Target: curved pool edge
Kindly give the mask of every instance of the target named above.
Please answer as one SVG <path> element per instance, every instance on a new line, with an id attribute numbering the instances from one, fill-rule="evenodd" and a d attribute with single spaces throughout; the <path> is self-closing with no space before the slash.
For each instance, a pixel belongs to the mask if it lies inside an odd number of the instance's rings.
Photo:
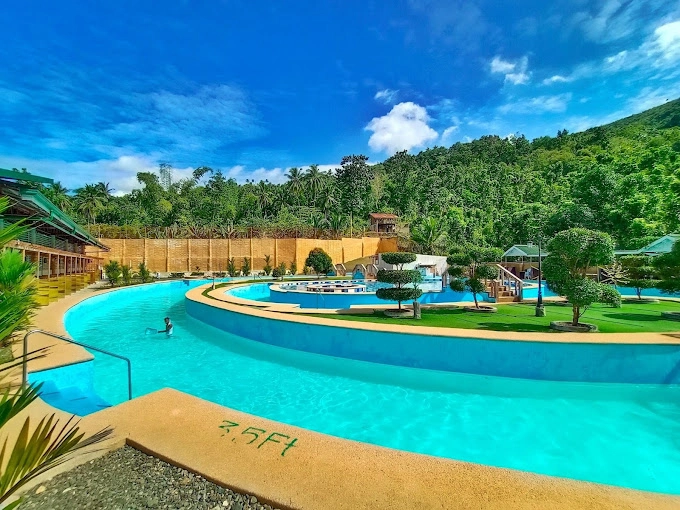
<path id="1" fill-rule="evenodd" d="M 593 509 L 608 510 L 653 508 L 662 510 L 679 508 L 680 497 L 640 491 L 422 455 L 339 438 L 276 422 L 234 410 L 170 389 L 164 389 L 86 416 L 81 421 L 83 429 L 94 431 L 111 424 L 116 430 L 109 451 L 127 444 L 200 475 L 223 486 L 253 494 L 284 509 L 354 510 L 359 509 L 447 508 L 453 499 L 470 508 L 492 508 L 512 510 L 553 508 L 559 510 Z M 280 457 L 261 454 L 259 448 L 246 444 L 233 445 L 222 437 L 219 425 L 230 416 L 239 416 L 246 420 L 241 424 L 281 432 L 295 430 L 305 446 L 302 456 L 291 465 Z M 86 299 L 122 289 L 107 289 L 93 294 L 73 295 L 40 311 L 46 318 L 57 319 L 59 327 L 64 332 L 63 318 L 66 311 Z M 27 411 L 40 419 L 50 407 L 39 399 Z M 84 361 L 81 353 L 72 352 L 70 362 L 65 352 L 56 366 Z M 69 468 L 88 461 L 90 457 L 74 459 Z"/>
<path id="2" fill-rule="evenodd" d="M 426 508 L 450 508 L 454 500 L 457 507 L 513 510 L 640 509 L 654 508 L 661 510 L 678 508 L 680 497 L 628 489 L 458 461 L 413 453 L 340 438 L 307 430 L 224 407 L 171 389 L 164 389 L 86 417 L 83 421 L 93 427 L 111 423 L 131 446 L 193 472 L 221 485 L 256 496 L 262 501 L 285 509 L 323 510 L 332 509 L 342 510 Z M 282 453 L 292 439 L 296 439 L 294 446 Z M 251 442 L 254 432 L 260 436 Z"/>
<path id="3" fill-rule="evenodd" d="M 390 332 L 443 337 L 460 337 L 527 342 L 574 343 L 596 344 L 609 343 L 613 344 L 680 345 L 680 325 L 677 332 L 655 333 L 651 332 L 641 333 L 551 333 L 486 331 L 474 329 L 449 328 L 392 324 L 362 323 L 335 320 L 330 318 L 315 317 L 312 309 L 305 309 L 303 315 L 296 305 L 290 304 L 251 301 L 243 298 L 232 296 L 225 292 L 226 287 L 217 288 L 208 292 L 209 297 L 203 296 L 203 292 L 209 289 L 209 285 L 192 288 L 184 295 L 187 299 L 216 307 L 249 315 L 286 321 L 340 328 Z M 380 309 L 391 305 L 370 305 L 367 309 Z M 333 313 L 333 309 L 320 309 L 321 314 Z M 228 287 L 228 289 L 250 285 L 251 284 L 238 284 Z M 460 305 L 460 302 L 440 304 L 444 306 Z M 282 311 L 296 312 L 297 314 L 281 314 Z M 353 314 L 358 309 L 352 308 Z M 341 311 L 349 309 L 337 309 Z"/>

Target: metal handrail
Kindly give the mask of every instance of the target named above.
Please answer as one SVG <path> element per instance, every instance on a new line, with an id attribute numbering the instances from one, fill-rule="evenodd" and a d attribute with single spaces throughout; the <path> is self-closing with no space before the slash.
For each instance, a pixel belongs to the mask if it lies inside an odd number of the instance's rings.
<path id="1" fill-rule="evenodd" d="M 30 335 L 38 333 L 61 340 L 117 358 L 127 362 L 128 386 L 128 400 L 132 400 L 132 387 L 131 366 L 131 362 L 129 358 L 95 347 L 76 341 L 70 338 L 40 329 L 34 329 L 29 331 L 24 335 L 23 344 L 22 382 L 22 387 L 26 387 L 28 374 L 27 372 L 28 340 Z"/>

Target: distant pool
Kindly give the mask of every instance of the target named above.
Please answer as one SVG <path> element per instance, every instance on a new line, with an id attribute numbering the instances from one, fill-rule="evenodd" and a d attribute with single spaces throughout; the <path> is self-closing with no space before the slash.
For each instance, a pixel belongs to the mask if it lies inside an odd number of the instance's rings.
<path id="1" fill-rule="evenodd" d="M 324 433 L 418 453 L 659 492 L 680 494 L 680 385 L 570 382 L 452 372 L 353 360 L 295 350 L 253 340 L 251 335 L 270 332 L 238 317 L 224 317 L 219 329 L 188 315 L 184 295 L 194 283 L 172 282 L 129 288 L 93 297 L 72 308 L 64 319 L 71 337 L 131 358 L 135 397 L 167 386 L 239 410 Z M 482 349 L 476 359 L 468 348 L 459 352 L 487 372 L 509 364 L 531 377 L 530 370 L 545 370 L 547 357 L 532 343 L 507 342 L 497 346 L 510 349 L 496 356 L 485 355 Z M 110 403 L 122 402 L 126 392 L 124 363 L 94 352 L 94 389 Z M 271 331 L 284 346 L 302 342 L 313 343 L 318 334 L 309 337 L 283 323 L 272 323 Z M 549 370 L 562 370 L 592 360 L 598 345 L 581 356 L 576 349 Z M 161 327 L 163 316 L 170 315 L 175 325 L 175 336 L 145 335 L 146 327 Z M 651 370 L 674 354 L 658 355 L 640 353 L 640 362 Z M 335 327 L 337 336 L 327 339 L 338 348 L 346 347 L 349 340 Z M 440 361 L 456 361 L 456 356 L 439 353 Z M 608 363 L 621 363 L 613 350 Z M 434 351 L 421 359 L 437 361 Z M 230 329 L 239 327 L 246 333 L 236 334 Z M 524 349 L 513 354 L 513 344 Z M 608 373 L 600 367 L 594 375 Z"/>

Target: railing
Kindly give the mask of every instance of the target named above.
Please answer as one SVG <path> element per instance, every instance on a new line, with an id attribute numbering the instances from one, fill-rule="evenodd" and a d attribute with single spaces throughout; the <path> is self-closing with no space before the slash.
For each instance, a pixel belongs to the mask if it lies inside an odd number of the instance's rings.
<path id="1" fill-rule="evenodd" d="M 24 335 L 23 346 L 22 387 L 26 388 L 28 375 L 27 371 L 28 353 L 28 339 L 31 334 L 42 334 L 54 338 L 105 354 L 122 360 L 127 363 L 128 387 L 128 400 L 132 400 L 132 388 L 131 363 L 129 358 L 95 347 L 82 343 L 76 341 L 67 337 L 63 336 L 47 331 L 39 329 L 34 329 L 29 331 Z"/>
<path id="2" fill-rule="evenodd" d="M 519 278 L 500 264 L 495 264 L 499 271 L 499 278 L 491 282 L 491 286 L 490 297 L 495 298 L 499 297 L 501 287 L 505 287 L 512 292 L 514 296 L 519 298 L 519 302 L 523 300 L 523 288 L 524 282 Z"/>
<path id="3" fill-rule="evenodd" d="M 34 228 L 32 228 L 21 234 L 18 238 L 21 241 L 33 244 L 79 254 L 83 254 L 82 248 L 74 243 L 71 243 L 63 239 L 58 239 L 56 236 L 43 234 L 39 232 Z M 5 221 L 4 223 L 9 223 Z"/>

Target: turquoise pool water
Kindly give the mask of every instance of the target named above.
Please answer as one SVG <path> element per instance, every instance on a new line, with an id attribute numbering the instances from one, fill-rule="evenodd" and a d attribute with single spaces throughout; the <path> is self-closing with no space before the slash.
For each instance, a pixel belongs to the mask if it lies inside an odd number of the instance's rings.
<path id="1" fill-rule="evenodd" d="M 337 436 L 420 453 L 652 491 L 680 494 L 680 387 L 673 385 L 650 385 L 555 382 L 462 374 L 374 364 L 294 351 L 255 342 L 209 326 L 186 315 L 184 297 L 187 287 L 181 281 L 122 290 L 93 298 L 72 309 L 66 316 L 66 328 L 72 337 L 132 358 L 134 394 L 138 396 L 168 386 L 242 411 Z M 125 364 L 94 353 L 94 385 L 100 396 L 113 403 L 125 400 Z M 146 327 L 161 327 L 164 315 L 172 316 L 176 332 L 170 339 L 158 334 L 145 334 Z"/>

